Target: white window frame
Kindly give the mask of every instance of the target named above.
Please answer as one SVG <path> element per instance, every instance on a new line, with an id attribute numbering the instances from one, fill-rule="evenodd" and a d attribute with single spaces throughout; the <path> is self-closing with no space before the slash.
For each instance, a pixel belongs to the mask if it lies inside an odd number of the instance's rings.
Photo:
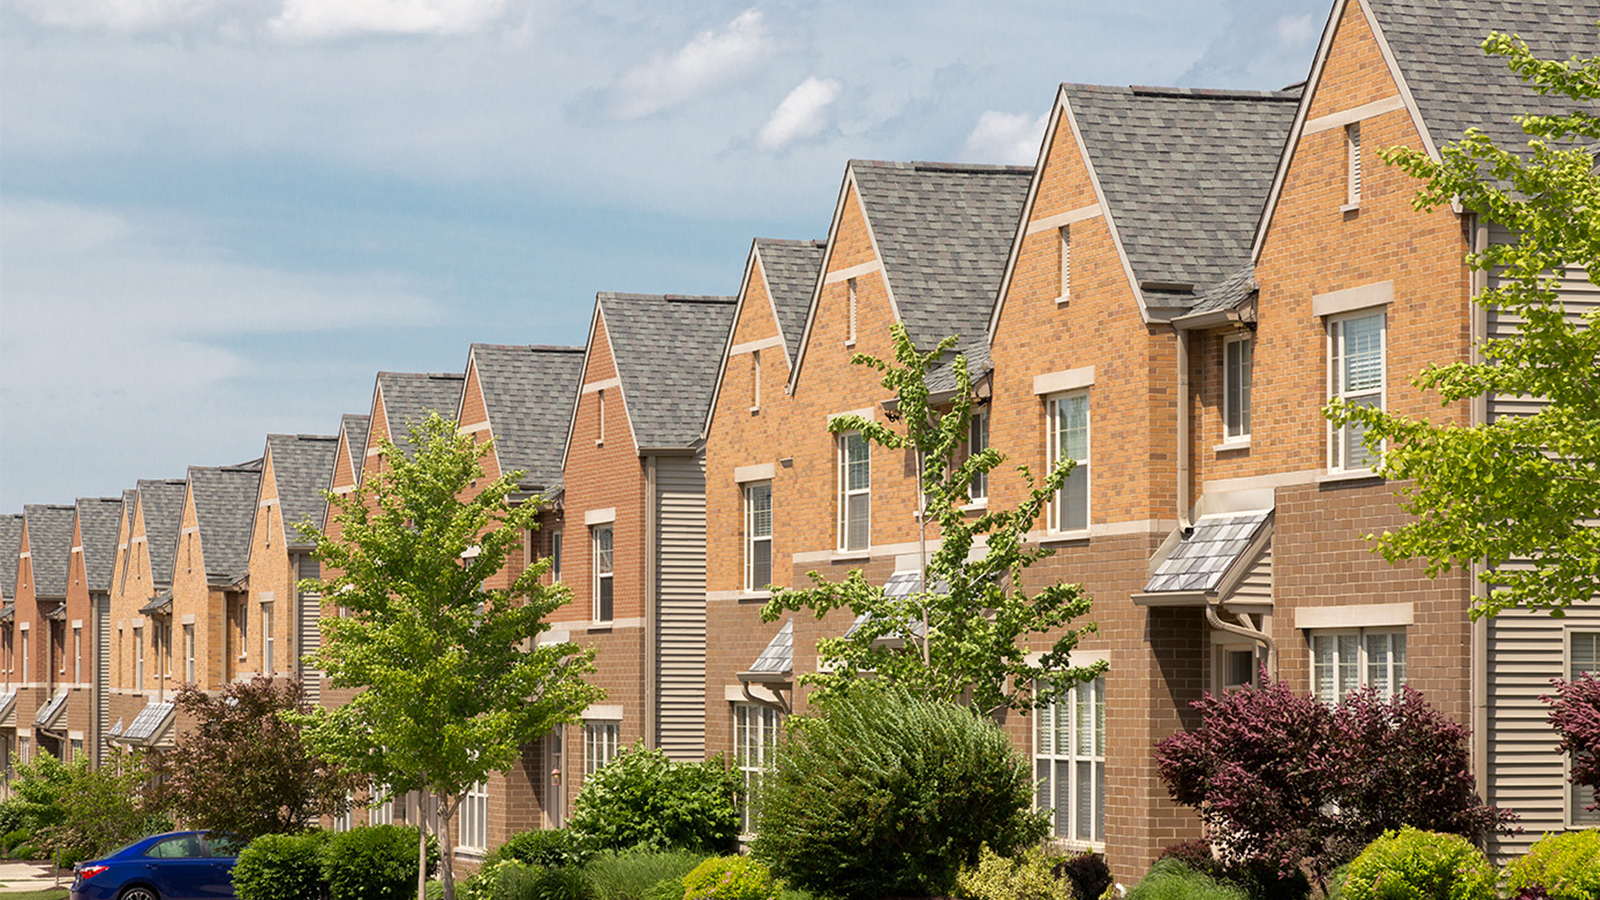
<path id="1" fill-rule="evenodd" d="M 261 607 L 261 633 L 262 647 L 261 672 L 268 675 L 272 674 L 274 664 L 273 611 L 271 602 L 262 602 Z"/>
<path id="2" fill-rule="evenodd" d="M 195 624 L 189 623 L 183 625 L 185 644 L 185 683 L 196 683 L 196 651 Z"/>
<path id="3" fill-rule="evenodd" d="M 743 484 L 745 514 L 744 545 L 745 567 L 744 588 L 746 592 L 766 591 L 772 579 L 773 507 L 772 480 L 762 480 Z M 757 552 L 764 549 L 767 574 L 766 580 L 758 581 L 756 569 Z M 758 516 L 761 511 L 757 504 L 757 494 L 765 494 L 765 520 L 764 533 Z"/>
<path id="4" fill-rule="evenodd" d="M 758 349 L 751 351 L 752 395 L 750 413 L 759 412 L 761 405 L 761 378 L 762 374 L 761 357 L 761 351 Z"/>
<path id="5" fill-rule="evenodd" d="M 614 561 L 615 544 L 614 527 L 612 522 L 593 526 L 591 538 L 594 575 L 592 580 L 593 598 L 593 619 L 598 622 L 611 622 L 615 613 L 615 594 Z M 609 590 L 611 609 L 606 610 L 603 597 Z"/>
<path id="6" fill-rule="evenodd" d="M 1351 401 L 1375 398 L 1377 409 L 1387 409 L 1387 307 L 1375 307 L 1327 317 L 1327 381 L 1329 398 L 1341 398 Z M 1378 387 L 1352 391 L 1344 387 L 1344 368 L 1348 355 L 1346 345 L 1348 324 L 1372 318 L 1378 318 Z M 1352 425 L 1335 426 L 1330 421 L 1327 426 L 1328 444 L 1328 467 L 1330 472 L 1369 472 L 1375 460 L 1363 458 L 1360 465 L 1351 465 L 1346 451 L 1353 436 L 1360 443 Z"/>
<path id="7" fill-rule="evenodd" d="M 394 799 L 387 785 L 376 785 L 373 792 L 375 797 L 383 797 L 382 801 L 370 805 L 369 824 L 376 825 L 394 825 Z"/>
<path id="8" fill-rule="evenodd" d="M 136 626 L 133 630 L 135 653 L 134 690 L 144 690 L 144 669 L 145 665 L 144 632 L 143 626 Z M 27 657 L 24 653 L 24 681 L 26 682 Z M 23 645 L 25 652 L 27 645 L 27 636 L 24 632 Z"/>
<path id="9" fill-rule="evenodd" d="M 1058 230 L 1058 243 L 1059 287 L 1060 291 L 1057 300 L 1058 305 L 1070 302 L 1071 296 L 1071 225 L 1063 225 Z"/>
<path id="10" fill-rule="evenodd" d="M 1346 208 L 1353 208 L 1360 205 L 1362 192 L 1362 166 L 1361 123 L 1357 121 L 1349 124 L 1344 128 L 1347 162 L 1347 185 Z"/>
<path id="11" fill-rule="evenodd" d="M 620 750 L 620 720 L 584 720 L 584 756 L 585 778 L 589 777 L 616 758 Z"/>
<path id="12" fill-rule="evenodd" d="M 1320 701 L 1335 706 L 1351 691 L 1376 685 L 1383 697 L 1393 696 L 1407 681 L 1406 627 L 1389 627 L 1317 629 L 1310 633 L 1311 667 L 1311 691 Z M 1385 643 L 1385 661 L 1381 663 L 1372 658 L 1373 645 L 1381 641 Z M 1326 665 L 1331 684 L 1328 690 L 1323 690 L 1321 672 Z M 1378 665 L 1384 666 L 1381 681 L 1374 678 L 1374 671 Z M 1322 661 L 1323 647 L 1331 651 L 1326 664 Z M 1347 653 L 1353 645 L 1355 660 L 1347 660 Z M 1395 638 L 1399 639 L 1399 655 L 1395 653 Z"/>
<path id="13" fill-rule="evenodd" d="M 1105 679 L 1103 675 L 1090 682 L 1077 685 L 1053 705 L 1033 711 L 1033 758 L 1036 784 L 1035 809 L 1052 809 L 1049 834 L 1078 846 L 1101 850 L 1105 844 L 1106 728 Z M 1059 718 L 1065 714 L 1067 727 L 1062 728 Z M 1082 808 L 1086 803 L 1088 808 L 1087 822 Z M 1086 727 L 1091 733 L 1084 737 Z"/>
<path id="14" fill-rule="evenodd" d="M 1092 410 L 1089 389 L 1061 393 L 1050 397 L 1047 405 L 1049 457 L 1051 471 L 1064 456 L 1061 445 L 1063 410 L 1066 404 L 1082 400 L 1084 405 L 1083 454 L 1072 457 L 1077 463 L 1051 501 L 1049 531 L 1056 533 L 1086 533 L 1090 526 L 1092 511 Z M 1067 523 L 1069 491 L 1079 478 L 1082 484 L 1082 523 Z"/>
<path id="15" fill-rule="evenodd" d="M 757 807 L 762 787 L 773 765 L 783 717 L 781 712 L 769 706 L 746 703 L 734 703 L 734 764 L 743 778 L 744 790 L 739 799 L 740 835 L 747 839 L 754 835 Z"/>
<path id="16" fill-rule="evenodd" d="M 1600 629 L 1592 624 L 1583 627 L 1573 627 L 1565 630 L 1564 641 L 1563 678 L 1569 681 L 1586 672 L 1593 672 L 1600 676 Z M 1563 754 L 1563 778 L 1566 813 L 1565 820 L 1568 828 L 1577 829 L 1593 828 L 1600 824 L 1600 810 L 1591 811 L 1584 808 L 1592 801 L 1580 795 L 1583 788 L 1566 780 L 1570 775 L 1570 758 Z M 1574 645 L 1580 643 L 1591 645 L 1579 652 Z M 1594 799 L 1600 799 L 1600 795 L 1596 795 Z"/>
<path id="17" fill-rule="evenodd" d="M 1225 444 L 1248 443 L 1251 435 L 1251 397 L 1254 335 L 1246 332 L 1227 335 L 1223 341 L 1222 365 L 1223 373 L 1223 431 Z"/>
<path id="18" fill-rule="evenodd" d="M 74 683 L 82 683 L 82 626 L 73 627 L 74 647 Z"/>
<path id="19" fill-rule="evenodd" d="M 596 391 L 597 397 L 597 433 L 596 446 L 603 446 L 605 438 L 606 400 L 605 396 L 606 392 L 604 388 L 601 388 Z"/>
<path id="20" fill-rule="evenodd" d="M 981 410 L 970 417 L 967 440 L 967 452 L 969 458 L 987 449 L 989 441 L 989 414 L 987 410 Z M 987 501 L 987 472 L 979 472 L 974 475 L 968 491 L 969 502 L 974 506 L 985 505 Z"/>
<path id="21" fill-rule="evenodd" d="M 352 794 L 347 791 L 346 796 L 347 807 L 344 813 L 333 817 L 332 830 L 336 833 L 349 832 L 353 827 L 354 798 Z"/>
<path id="22" fill-rule="evenodd" d="M 837 467 L 837 549 L 841 552 L 866 551 L 871 545 L 871 445 L 859 431 L 850 431 L 839 434 L 836 441 Z M 849 486 L 853 444 L 859 444 L 861 455 L 858 462 L 866 467 L 865 487 L 853 489 Z M 850 528 L 850 509 L 859 502 L 866 505 L 866 513 L 862 534 L 852 535 Z"/>
<path id="23" fill-rule="evenodd" d="M 562 544 L 563 532 L 559 529 L 553 531 L 551 535 L 551 562 L 550 571 L 552 582 L 560 581 L 562 577 Z"/>
<path id="24" fill-rule="evenodd" d="M 32 757 L 32 747 L 31 736 L 24 734 L 19 734 L 17 738 L 18 746 L 18 763 L 25 763 L 30 762 Z"/>
<path id="25" fill-rule="evenodd" d="M 847 283 L 848 307 L 848 332 L 845 347 L 852 347 L 856 344 L 857 334 L 858 291 L 857 278 L 848 278 Z"/>
<path id="26" fill-rule="evenodd" d="M 239 637 L 239 661 L 247 660 L 248 652 L 249 632 L 248 601 L 242 598 L 238 603 L 239 615 L 238 621 Z"/>
<path id="27" fill-rule="evenodd" d="M 488 794 L 487 781 L 476 783 L 468 787 L 461 802 L 458 830 L 458 849 L 479 852 L 488 851 Z"/>
<path id="28" fill-rule="evenodd" d="M 1212 693 L 1219 695 L 1226 691 L 1259 684 L 1260 661 L 1255 643 L 1247 640 L 1241 640 L 1215 632 L 1211 646 L 1213 659 L 1212 670 Z M 1249 676 L 1243 682 L 1234 678 L 1233 664 L 1241 659 L 1240 654 L 1247 655 L 1250 661 Z"/>

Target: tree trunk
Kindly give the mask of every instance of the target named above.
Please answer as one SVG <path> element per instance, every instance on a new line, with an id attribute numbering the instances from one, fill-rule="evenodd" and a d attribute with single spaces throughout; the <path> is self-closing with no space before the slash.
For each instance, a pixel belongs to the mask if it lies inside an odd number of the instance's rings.
<path id="1" fill-rule="evenodd" d="M 439 842 L 441 858 L 440 869 L 441 884 L 443 889 L 443 900 L 456 900 L 453 867 L 454 830 L 452 826 L 453 819 L 461 801 L 461 797 L 450 798 L 440 795 L 438 801 L 440 809 L 439 826 L 440 837 Z"/>
<path id="2" fill-rule="evenodd" d="M 428 817 L 425 810 L 427 803 L 427 795 L 419 792 L 417 805 L 418 811 L 419 845 L 419 870 L 417 879 L 418 900 L 426 900 L 426 886 L 427 882 L 426 861 L 426 839 L 428 835 Z"/>

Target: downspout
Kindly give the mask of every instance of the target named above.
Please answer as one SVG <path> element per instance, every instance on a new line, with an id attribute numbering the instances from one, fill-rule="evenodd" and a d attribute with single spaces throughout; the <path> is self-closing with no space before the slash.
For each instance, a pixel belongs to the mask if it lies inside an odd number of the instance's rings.
<path id="1" fill-rule="evenodd" d="M 659 746 L 658 723 L 659 685 L 660 680 L 658 639 L 659 627 L 658 564 L 658 523 L 657 456 L 651 455 L 645 459 L 644 588 L 645 628 L 643 653 L 645 695 L 644 699 L 643 722 L 646 747 L 653 750 Z"/>
<path id="2" fill-rule="evenodd" d="M 1488 760 L 1489 750 L 1488 617 L 1471 620 L 1470 651 L 1470 740 L 1472 772 L 1479 794 L 1491 803 Z M 1487 336 L 1487 310 L 1470 300 L 1488 288 L 1488 272 L 1475 268 L 1469 275 L 1469 309 L 1471 336 L 1469 360 L 1475 364 L 1484 362 L 1481 352 L 1482 342 Z M 1487 592 L 1483 577 L 1486 568 L 1483 560 L 1476 560 L 1470 567 L 1469 603 L 1486 597 Z M 1470 217 L 1472 250 L 1481 253 L 1489 246 L 1489 224 L 1478 217 Z M 1488 422 L 1487 395 L 1479 395 L 1471 400 L 1470 423 L 1474 427 Z"/>
<path id="3" fill-rule="evenodd" d="M 1177 343 L 1178 384 L 1177 424 L 1177 516 L 1180 529 L 1186 537 L 1192 530 L 1189 504 L 1191 473 L 1189 346 L 1189 330 L 1175 324 Z M 1205 597 L 1205 612 L 1207 622 L 1213 629 L 1246 638 L 1262 646 L 1266 654 L 1266 669 L 1269 678 L 1277 679 L 1277 649 L 1275 640 L 1267 633 L 1254 627 L 1248 616 L 1241 613 L 1238 617 L 1243 624 L 1231 624 L 1223 621 L 1217 613 L 1220 605 L 1215 594 L 1208 592 Z"/>

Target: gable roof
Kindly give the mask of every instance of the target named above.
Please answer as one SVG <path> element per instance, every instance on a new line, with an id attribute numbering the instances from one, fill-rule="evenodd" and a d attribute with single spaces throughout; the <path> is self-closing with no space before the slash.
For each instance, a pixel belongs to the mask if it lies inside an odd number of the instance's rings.
<path id="1" fill-rule="evenodd" d="M 442 417 L 453 420 L 458 409 L 464 378 L 464 374 L 446 373 L 413 373 L 379 372 L 377 378 L 377 389 L 382 395 L 389 434 L 377 436 L 389 438 L 401 452 L 409 456 L 411 449 L 409 427 L 425 420 L 429 412 L 436 412 Z"/>
<path id="2" fill-rule="evenodd" d="M 940 163 L 853 160 L 849 163 L 850 175 L 877 247 L 896 310 L 913 341 L 924 349 L 953 334 L 968 339 L 984 333 L 1026 197 L 1034 167 L 960 165 Z"/>
<path id="3" fill-rule="evenodd" d="M 1527 147 L 1528 136 L 1513 121 L 1516 114 L 1557 112 L 1574 108 L 1573 102 L 1562 97 L 1535 95 L 1506 65 L 1504 58 L 1483 53 L 1480 46 L 1491 30 L 1519 35 L 1539 58 L 1600 57 L 1600 30 L 1594 26 L 1600 15 L 1592 0 L 1493 0 L 1364 0 L 1377 20 L 1388 49 L 1404 74 L 1405 81 L 1436 145 L 1460 138 L 1468 127 L 1478 127 L 1504 148 Z"/>
<path id="4" fill-rule="evenodd" d="M 150 572 L 153 585 L 164 586 L 171 585 L 176 552 L 177 539 L 181 526 L 184 499 L 187 489 L 187 480 L 141 480 L 137 482 L 140 507 L 143 513 L 147 549 L 150 559 Z"/>
<path id="5" fill-rule="evenodd" d="M 351 458 L 353 476 L 359 484 L 370 428 L 370 415 L 362 414 L 344 414 L 341 419 L 341 432 L 347 444 Z M 330 488 L 332 475 L 330 471 Z"/>
<path id="6" fill-rule="evenodd" d="M 72 544 L 72 528 L 76 510 L 72 505 L 25 505 L 24 513 L 31 557 L 35 596 L 43 598 L 66 597 L 68 563 Z"/>
<path id="7" fill-rule="evenodd" d="M 603 292 L 597 296 L 597 315 L 605 328 L 638 450 L 690 447 L 700 439 L 735 307 L 735 297 L 624 294 Z"/>
<path id="8" fill-rule="evenodd" d="M 119 539 L 121 535 L 121 528 L 125 523 L 127 530 L 126 534 L 131 542 L 135 514 L 139 501 L 139 492 L 136 487 L 122 490 L 122 518 L 119 522 Z M 127 569 L 132 556 L 131 545 L 125 546 L 119 543 L 117 549 L 122 555 L 120 571 L 116 576 L 121 578 L 121 583 L 125 585 Z"/>
<path id="9" fill-rule="evenodd" d="M 21 514 L 0 515 L 0 597 L 13 599 L 17 580 L 21 538 L 24 518 Z"/>
<path id="10" fill-rule="evenodd" d="M 756 238 L 754 250 L 759 257 L 771 304 L 791 366 L 798 353 L 807 312 L 823 258 L 827 241 L 805 241 Z"/>
<path id="11" fill-rule="evenodd" d="M 1111 216 L 1141 293 L 1162 295 L 1151 307 L 1191 306 L 1199 293 L 1228 279 L 1249 259 L 1252 236 L 1300 99 L 1299 91 L 1256 92 L 1064 84 L 1061 91 Z"/>
<path id="12" fill-rule="evenodd" d="M 208 582 L 212 584 L 230 584 L 245 573 L 261 475 L 260 460 L 236 466 L 214 467 L 190 466 L 189 481 L 196 513 L 197 525 Z"/>
<path id="13" fill-rule="evenodd" d="M 88 590 L 96 592 L 110 592 L 116 557 L 117 542 L 123 509 L 123 498 L 80 498 L 75 502 Z"/>
<path id="14" fill-rule="evenodd" d="M 522 485 L 547 490 L 562 483 L 561 461 L 572 405 L 580 386 L 585 356 L 584 347 L 472 344 L 469 362 L 475 369 L 495 444 L 495 451 L 503 472 L 523 471 Z"/>
<path id="15" fill-rule="evenodd" d="M 267 452 L 271 455 L 276 489 L 288 546 L 307 546 L 293 526 L 303 521 L 319 528 L 323 528 L 326 504 L 321 491 L 330 481 L 338 447 L 337 436 L 269 434 L 267 438 Z"/>

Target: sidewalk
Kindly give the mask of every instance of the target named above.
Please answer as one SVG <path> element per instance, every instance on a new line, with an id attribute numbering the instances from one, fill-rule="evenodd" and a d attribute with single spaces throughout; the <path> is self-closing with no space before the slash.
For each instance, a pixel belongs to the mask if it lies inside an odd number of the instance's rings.
<path id="1" fill-rule="evenodd" d="M 10 893 L 51 889 L 57 885 L 50 863 L 41 862 L 7 861 L 0 863 L 0 896 Z M 61 876 L 60 887 L 64 889 L 71 884 L 71 871 L 64 871 Z"/>

